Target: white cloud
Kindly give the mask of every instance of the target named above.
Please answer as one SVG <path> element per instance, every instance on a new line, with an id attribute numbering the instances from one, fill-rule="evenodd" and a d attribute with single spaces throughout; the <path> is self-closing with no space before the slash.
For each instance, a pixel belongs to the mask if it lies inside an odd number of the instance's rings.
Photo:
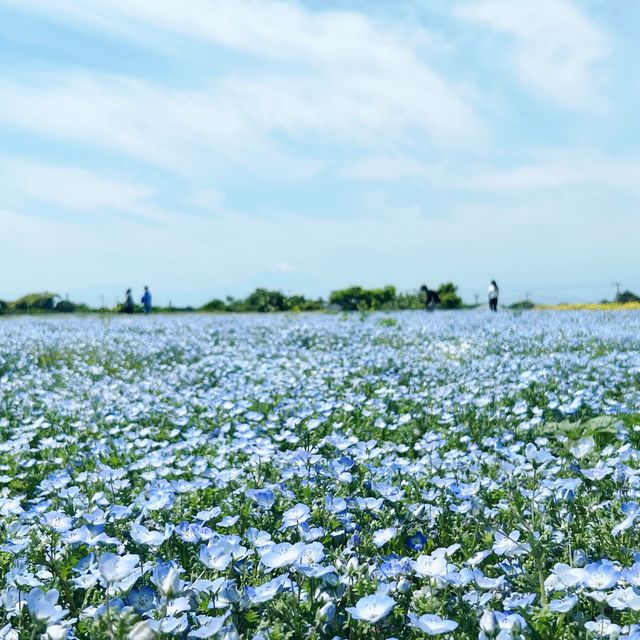
<path id="1" fill-rule="evenodd" d="M 293 273 L 297 271 L 297 267 L 287 262 L 281 262 L 273 266 L 272 270 L 276 272 L 283 273 Z"/>
<path id="2" fill-rule="evenodd" d="M 601 93 L 602 78 L 599 74 L 599 64 L 605 60 L 609 51 L 608 36 L 569 0 L 474 0 L 457 6 L 455 12 L 459 17 L 511 36 L 512 46 L 507 55 L 521 83 L 539 96 L 566 108 L 591 110 L 602 105 L 604 99 Z"/>
<path id="3" fill-rule="evenodd" d="M 200 166 L 240 166 L 293 178 L 307 176 L 322 167 L 321 150 L 306 151 L 303 159 L 295 146 L 312 143 L 348 145 L 381 151 L 418 146 L 422 148 L 472 144 L 487 135 L 484 125 L 462 90 L 437 72 L 424 59 L 425 45 L 415 26 L 405 29 L 378 23 L 363 15 L 342 11 L 312 11 L 295 4 L 265 0 L 192 0 L 187 11 L 179 0 L 107 0 L 97 3 L 71 3 L 61 0 L 34 0 L 27 10 L 49 12 L 54 19 L 79 22 L 137 38 L 159 33 L 177 34 L 212 45 L 211 56 L 216 56 L 222 47 L 256 57 L 250 71 L 226 71 L 214 77 L 202 77 L 193 90 L 173 88 L 146 80 L 93 73 L 60 72 L 36 76 L 27 74 L 0 82 L 0 122 L 45 136 L 117 152 L 185 174 Z"/>
<path id="4" fill-rule="evenodd" d="M 45 205 L 85 214 L 88 216 L 103 213 L 113 214 L 156 223 L 169 223 L 177 221 L 177 217 L 154 204 L 155 190 L 148 186 L 133 183 L 124 179 L 73 166 L 45 164 L 8 155 L 0 155 L 0 207 L 25 207 L 33 209 L 33 203 L 37 203 L 38 207 Z"/>
<path id="5" fill-rule="evenodd" d="M 515 167 L 502 169 L 490 168 L 477 171 L 459 179 L 458 184 L 462 189 L 488 192 L 502 195 L 526 192 L 585 187 L 607 188 L 611 193 L 616 191 L 636 193 L 640 192 L 640 184 L 638 180 L 640 173 L 640 158 L 629 158 L 577 151 L 565 152 L 559 151 L 539 153 L 535 161 Z"/>

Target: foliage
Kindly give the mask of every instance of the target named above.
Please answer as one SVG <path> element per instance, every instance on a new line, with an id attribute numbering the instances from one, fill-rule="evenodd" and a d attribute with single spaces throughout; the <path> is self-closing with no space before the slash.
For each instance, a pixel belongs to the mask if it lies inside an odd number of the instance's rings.
<path id="1" fill-rule="evenodd" d="M 228 310 L 228 305 L 223 300 L 215 298 L 211 300 L 200 308 L 201 311 L 210 312 L 222 312 Z"/>
<path id="2" fill-rule="evenodd" d="M 533 308 L 537 305 L 530 300 L 526 299 L 527 300 L 523 300 L 517 301 L 510 305 L 508 309 L 517 310 L 528 310 Z"/>
<path id="3" fill-rule="evenodd" d="M 323 309 L 324 305 L 322 300 L 310 300 L 301 295 L 288 296 L 279 291 L 258 288 L 245 299 L 239 300 L 229 296 L 226 301 L 214 299 L 202 306 L 199 310 L 209 312 L 256 312 L 261 313 L 295 311 L 310 311 Z"/>
<path id="4" fill-rule="evenodd" d="M 85 640 L 200 638 L 248 640 L 406 639 L 521 640 L 621 638 L 635 640 L 640 602 L 638 475 L 640 463 L 640 314 L 534 313 L 521 323 L 510 314 L 361 313 L 284 317 L 257 315 L 235 319 L 208 316 L 75 320 L 4 319 L 0 324 L 0 420 L 2 480 L 0 543 L 1 638 L 19 640 L 66 638 Z"/>
<path id="5" fill-rule="evenodd" d="M 67 313 L 84 312 L 88 312 L 89 310 L 88 306 L 84 304 L 75 303 L 69 300 L 64 299 L 57 302 L 53 310 L 56 312 Z"/>
<path id="6" fill-rule="evenodd" d="M 631 303 L 631 302 L 636 303 L 640 303 L 640 297 L 628 290 L 617 294 L 615 300 L 615 302 L 622 304 Z"/>
<path id="7" fill-rule="evenodd" d="M 390 285 L 388 285 L 383 288 L 375 289 L 365 289 L 359 286 L 353 286 L 346 289 L 338 290 L 331 292 L 329 299 L 330 304 L 339 306 L 342 311 L 350 311 L 363 310 L 365 311 L 387 309 L 393 308 L 396 298 L 396 288 Z"/>
<path id="8" fill-rule="evenodd" d="M 56 298 L 60 298 L 58 294 L 47 292 L 43 292 L 41 293 L 36 293 L 28 294 L 12 302 L 10 302 L 8 306 L 10 311 L 25 312 L 33 312 L 52 311 L 54 310 Z"/>
<path id="9" fill-rule="evenodd" d="M 438 291 L 441 307 L 445 309 L 457 309 L 462 307 L 462 299 L 457 293 L 457 286 L 450 282 L 439 285 Z"/>

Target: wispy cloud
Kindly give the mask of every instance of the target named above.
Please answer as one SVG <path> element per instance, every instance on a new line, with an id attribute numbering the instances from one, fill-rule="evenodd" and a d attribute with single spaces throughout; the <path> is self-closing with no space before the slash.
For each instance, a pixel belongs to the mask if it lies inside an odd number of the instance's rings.
<path id="1" fill-rule="evenodd" d="M 273 266 L 272 270 L 276 272 L 283 273 L 293 273 L 298 270 L 296 266 L 291 264 L 287 262 L 280 262 Z"/>
<path id="2" fill-rule="evenodd" d="M 461 18 L 507 35 L 510 39 L 510 50 L 507 55 L 521 83 L 540 97 L 566 108 L 591 110 L 602 105 L 604 98 L 602 92 L 602 63 L 606 58 L 610 48 L 608 36 L 570 0 L 474 0 L 457 6 L 455 12 Z"/>
<path id="3" fill-rule="evenodd" d="M 498 195 L 517 194 L 563 189 L 598 188 L 606 187 L 612 192 L 639 193 L 640 157 L 620 157 L 586 151 L 549 151 L 545 153 L 539 152 L 534 161 L 506 168 L 491 167 L 472 171 L 468 176 L 460 178 L 457 183 L 460 188 L 475 191 L 482 191 Z"/>
<path id="4" fill-rule="evenodd" d="M 121 177 L 73 166 L 32 161 L 9 155 L 0 155 L 0 208 L 17 208 L 31 210 L 55 208 L 80 213 L 86 219 L 97 214 L 114 214 L 135 220 L 162 223 L 176 222 L 178 216 L 165 210 L 156 204 L 156 191 L 147 185 L 137 184 Z"/>
<path id="5" fill-rule="evenodd" d="M 230 163 L 260 172 L 280 170 L 281 175 L 308 175 L 322 167 L 322 154 L 300 153 L 298 145 L 352 145 L 365 150 L 396 150 L 417 145 L 435 148 L 472 144 L 487 134 L 487 126 L 457 84 L 436 71 L 423 56 L 428 33 L 416 28 L 387 28 L 367 16 L 346 11 L 314 11 L 297 4 L 264 0 L 195 0 L 188 7 L 176 0 L 108 0 L 98 3 L 71 3 L 61 0 L 34 0 L 28 10 L 45 12 L 54 19 L 74 21 L 131 38 L 160 31 L 197 39 L 211 46 L 210 56 L 225 49 L 251 55 L 256 66 L 250 72 L 210 72 L 187 90 L 144 79 L 77 71 L 35 75 L 26 73 L 0 82 L 0 123 L 78 145 L 117 152 L 177 172 L 191 172 L 207 158 L 209 165 Z"/>

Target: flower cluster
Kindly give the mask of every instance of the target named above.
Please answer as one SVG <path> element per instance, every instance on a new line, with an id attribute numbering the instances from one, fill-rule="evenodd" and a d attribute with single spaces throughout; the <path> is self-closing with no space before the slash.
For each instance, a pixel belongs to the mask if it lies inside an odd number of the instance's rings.
<path id="1" fill-rule="evenodd" d="M 379 316 L 160 317 L 97 319 L 11 319 L 0 326 L 0 639 L 222 638 L 228 640 L 419 638 L 434 636 L 469 639 L 602 638 L 640 639 L 640 315 L 626 313 L 436 314 L 406 312 L 389 322 Z"/>

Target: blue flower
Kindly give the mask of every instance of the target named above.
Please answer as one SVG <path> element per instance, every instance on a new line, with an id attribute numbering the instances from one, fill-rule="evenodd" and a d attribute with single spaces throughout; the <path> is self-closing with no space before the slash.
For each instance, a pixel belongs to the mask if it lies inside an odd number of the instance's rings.
<path id="1" fill-rule="evenodd" d="M 408 616 L 412 626 L 430 635 L 439 635 L 444 633 L 448 633 L 454 630 L 458 627 L 458 623 L 452 620 L 444 619 L 437 615 L 427 614 L 418 617 L 414 614 L 410 612 Z"/>
<path id="2" fill-rule="evenodd" d="M 363 621 L 374 624 L 388 615 L 396 604 L 394 599 L 385 595 L 370 595 L 359 599 L 355 607 L 347 607 L 346 610 L 354 619 Z"/>

